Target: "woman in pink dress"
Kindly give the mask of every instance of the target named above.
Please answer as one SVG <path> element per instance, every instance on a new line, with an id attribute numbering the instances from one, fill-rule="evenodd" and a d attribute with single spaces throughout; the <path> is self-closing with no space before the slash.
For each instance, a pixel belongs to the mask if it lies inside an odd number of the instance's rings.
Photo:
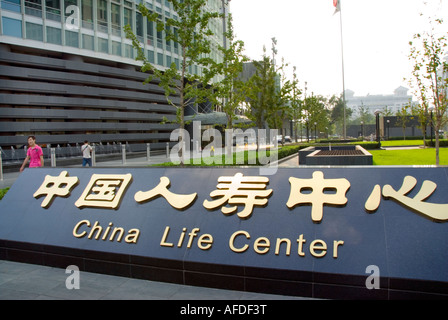
<path id="1" fill-rule="evenodd" d="M 41 147 L 36 144 L 36 140 L 34 136 L 30 136 L 29 135 L 28 140 L 29 147 L 27 151 L 27 155 L 20 169 L 21 173 L 24 169 L 28 161 L 30 161 L 29 168 L 39 167 L 43 167 L 44 163 L 43 154 Z"/>

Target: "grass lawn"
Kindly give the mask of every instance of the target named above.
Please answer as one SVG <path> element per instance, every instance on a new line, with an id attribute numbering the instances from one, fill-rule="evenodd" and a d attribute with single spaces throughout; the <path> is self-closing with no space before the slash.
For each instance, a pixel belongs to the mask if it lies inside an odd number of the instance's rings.
<path id="1" fill-rule="evenodd" d="M 435 165 L 435 148 L 428 148 L 426 149 L 419 149 L 397 150 L 368 150 L 373 156 L 373 164 L 376 165 Z M 448 165 L 448 148 L 440 148 L 439 153 L 440 165 Z"/>

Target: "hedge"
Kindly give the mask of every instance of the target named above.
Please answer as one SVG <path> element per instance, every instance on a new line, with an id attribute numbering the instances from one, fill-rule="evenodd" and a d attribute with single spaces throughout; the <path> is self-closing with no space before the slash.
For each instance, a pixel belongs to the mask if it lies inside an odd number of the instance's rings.
<path id="1" fill-rule="evenodd" d="M 448 139 L 439 139 L 439 146 L 442 147 L 448 147 Z M 431 147 L 435 147 L 435 142 L 436 142 L 434 138 L 431 144 L 431 140 L 428 140 L 427 138 L 425 145 Z"/>
<path id="2" fill-rule="evenodd" d="M 0 200 L 1 200 L 10 188 L 8 187 L 4 189 L 0 189 Z"/>

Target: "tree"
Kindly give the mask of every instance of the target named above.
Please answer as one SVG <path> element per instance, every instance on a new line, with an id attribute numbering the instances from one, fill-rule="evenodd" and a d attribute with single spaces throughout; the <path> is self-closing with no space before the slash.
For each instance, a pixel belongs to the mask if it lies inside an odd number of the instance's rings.
<path id="1" fill-rule="evenodd" d="M 160 32 L 164 31 L 166 41 L 173 41 L 179 44 L 181 51 L 181 59 L 179 67 L 173 62 L 169 68 L 164 71 L 158 69 L 148 61 L 139 41 L 129 25 L 125 26 L 126 37 L 132 40 L 133 47 L 137 49 L 137 60 L 143 61 L 142 72 L 149 72 L 150 76 L 146 79 L 145 83 L 152 81 L 154 77 L 160 80 L 159 85 L 164 89 L 167 102 L 177 109 L 176 121 L 180 126 L 181 140 L 186 143 L 183 135 L 185 123 L 184 110 L 190 103 L 199 103 L 205 101 L 210 94 L 208 85 L 214 74 L 205 71 L 202 76 L 189 71 L 195 66 L 206 68 L 210 65 L 211 60 L 208 56 L 211 50 L 208 38 L 213 34 L 209 27 L 209 23 L 212 19 L 220 17 L 219 13 L 206 10 L 207 0 L 166 0 L 172 3 L 173 7 L 179 18 L 169 18 L 164 21 L 160 20 L 158 13 L 150 11 L 142 2 L 138 7 L 141 14 L 149 20 L 157 23 L 157 30 Z M 181 97 L 179 103 L 173 102 L 172 97 L 177 95 Z"/>
<path id="2" fill-rule="evenodd" d="M 293 122 L 294 134 L 295 143 L 297 141 L 298 132 L 297 134 L 298 127 L 298 123 L 300 119 L 302 102 L 300 98 L 300 96 L 302 92 L 300 88 L 298 86 L 299 82 L 297 78 L 296 69 L 295 65 L 293 68 L 293 78 L 291 84 L 291 91 L 289 107 L 289 114 Z"/>
<path id="3" fill-rule="evenodd" d="M 330 98 L 329 103 L 332 107 L 331 108 L 330 117 L 333 123 L 335 124 L 336 128 L 336 132 L 338 132 L 342 135 L 343 131 L 344 119 L 344 104 L 342 94 L 338 97 L 334 95 Z M 353 112 L 350 108 L 346 108 L 345 114 L 346 116 L 346 123 L 347 121 L 351 116 Z"/>
<path id="4" fill-rule="evenodd" d="M 255 122 L 256 126 L 261 129 L 265 127 L 265 122 L 269 108 L 273 103 L 273 98 L 275 94 L 275 75 L 273 71 L 273 66 L 270 58 L 266 56 L 266 49 L 264 46 L 263 51 L 263 56 L 261 61 L 253 61 L 256 69 L 255 73 L 247 82 L 247 89 L 248 103 L 249 107 L 246 114 L 247 114 L 248 118 Z"/>
<path id="5" fill-rule="evenodd" d="M 305 98 L 303 109 L 306 116 L 305 120 L 307 131 L 307 136 L 309 136 L 311 130 L 315 129 L 315 139 L 317 140 L 318 133 L 321 131 L 325 131 L 329 124 L 329 119 L 331 111 L 326 108 L 326 98 L 320 95 L 315 96 L 313 93 L 311 96 Z"/>
<path id="6" fill-rule="evenodd" d="M 385 117 L 393 116 L 393 112 L 391 108 L 387 106 L 385 106 L 381 111 L 382 115 Z"/>
<path id="7" fill-rule="evenodd" d="M 428 109 L 423 106 L 419 104 L 411 104 L 411 102 L 410 101 L 411 107 L 411 114 L 418 117 L 419 125 L 418 127 L 420 128 L 423 134 L 423 147 L 427 146 L 426 145 L 426 130 L 428 122 Z"/>
<path id="8" fill-rule="evenodd" d="M 209 69 L 212 75 L 217 74 L 223 77 L 222 81 L 218 81 L 213 84 L 214 96 L 214 102 L 216 106 L 220 106 L 227 117 L 227 129 L 232 129 L 237 109 L 239 108 L 246 98 L 244 82 L 238 78 L 243 69 L 243 64 L 250 60 L 243 54 L 244 46 L 244 42 L 240 40 L 235 40 L 235 36 L 233 30 L 232 17 L 230 13 L 228 16 L 227 31 L 225 35 L 228 42 L 228 48 L 223 46 L 219 46 L 218 49 L 223 55 L 223 61 L 219 63 L 216 62 L 212 63 Z"/>
<path id="9" fill-rule="evenodd" d="M 396 112 L 397 120 L 397 124 L 401 126 L 403 131 L 403 139 L 406 140 L 406 135 L 405 130 L 409 121 L 409 114 L 408 110 L 410 106 L 408 105 L 404 105 Z"/>
<path id="10" fill-rule="evenodd" d="M 272 75 L 274 78 L 274 89 L 273 93 L 272 102 L 269 106 L 267 112 L 267 122 L 270 127 L 274 129 L 279 129 L 282 134 L 282 144 L 284 144 L 283 121 L 289 113 L 289 107 L 290 93 L 292 89 L 291 82 L 287 80 L 285 74 L 285 70 L 287 65 L 282 57 L 282 64 L 278 68 L 276 67 L 275 58 L 277 51 L 276 47 L 277 41 L 275 38 L 272 38 L 272 52 L 273 56 L 272 63 Z"/>
<path id="11" fill-rule="evenodd" d="M 447 121 L 446 116 L 448 100 L 447 98 L 448 80 L 447 74 L 448 72 L 448 64 L 446 60 L 443 60 L 448 44 L 448 39 L 446 31 L 437 36 L 436 26 L 440 27 L 443 26 L 443 19 L 437 19 L 429 18 L 430 30 L 415 34 L 412 41 L 408 42 L 411 46 L 409 58 L 413 64 L 412 77 L 409 81 L 420 101 L 421 108 L 426 112 L 432 107 L 435 119 L 433 123 L 435 132 L 436 165 L 439 165 L 439 131 Z"/>
<path id="12" fill-rule="evenodd" d="M 359 122 L 360 124 L 362 120 L 362 123 L 367 124 L 371 124 L 375 123 L 375 118 L 373 114 L 371 113 L 367 107 L 366 108 L 362 102 L 361 105 L 362 106 L 358 106 L 359 118 L 358 116 Z"/>
<path id="13" fill-rule="evenodd" d="M 272 98 L 272 102 L 269 107 L 267 111 L 267 122 L 270 128 L 276 129 L 280 129 L 282 136 L 282 144 L 284 143 L 283 124 L 283 120 L 289 116 L 289 111 L 290 93 L 292 89 L 290 80 L 286 80 L 286 77 L 284 71 L 286 65 L 282 59 L 282 64 L 280 68 L 276 70 L 275 75 L 276 83 L 273 97 Z M 276 80 L 280 77 L 280 81 Z M 280 74 L 277 72 L 281 72 Z"/>

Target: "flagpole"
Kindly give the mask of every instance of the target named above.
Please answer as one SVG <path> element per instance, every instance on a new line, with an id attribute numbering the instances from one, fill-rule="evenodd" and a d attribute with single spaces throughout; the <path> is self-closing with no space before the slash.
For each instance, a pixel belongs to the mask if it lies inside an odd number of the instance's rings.
<path id="1" fill-rule="evenodd" d="M 346 133 L 346 108 L 345 87 L 345 81 L 344 60 L 343 39 L 342 18 L 342 9 L 341 0 L 338 0 L 338 4 L 340 17 L 340 23 L 341 43 L 341 47 L 342 67 L 342 73 L 343 93 L 343 136 L 344 140 L 347 138 Z"/>

